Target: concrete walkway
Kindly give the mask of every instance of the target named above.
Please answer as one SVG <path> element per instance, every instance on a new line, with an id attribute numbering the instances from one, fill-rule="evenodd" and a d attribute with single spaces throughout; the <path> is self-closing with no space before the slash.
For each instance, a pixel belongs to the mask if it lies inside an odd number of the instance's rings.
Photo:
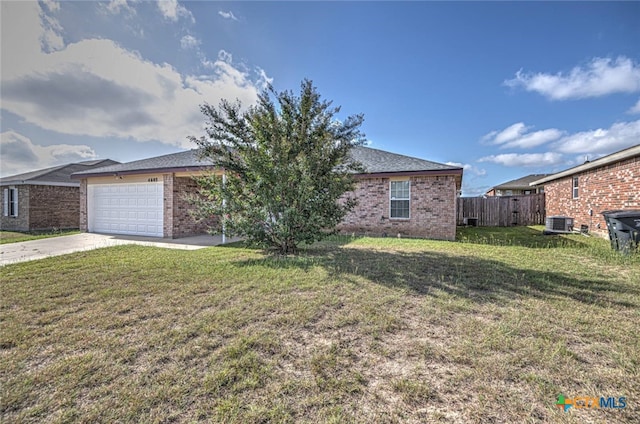
<path id="1" fill-rule="evenodd" d="M 98 234 L 94 233 L 84 233 L 80 234 L 13 243 L 0 244 L 0 267 L 12 263 L 22 262 L 40 259 L 48 257 L 112 246 L 134 244 L 173 249 L 194 250 L 222 244 L 221 236 L 204 235 L 177 239 L 165 239 L 150 237 Z M 228 240 L 228 242 L 237 240 Z"/>

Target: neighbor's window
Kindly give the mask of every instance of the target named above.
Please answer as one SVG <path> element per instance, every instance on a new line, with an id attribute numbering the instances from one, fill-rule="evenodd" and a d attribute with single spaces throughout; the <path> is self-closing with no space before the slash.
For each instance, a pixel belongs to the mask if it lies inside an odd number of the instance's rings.
<path id="1" fill-rule="evenodd" d="M 410 218 L 410 180 L 405 181 L 391 181 L 390 184 L 391 199 L 390 204 L 390 218 Z"/>
<path id="2" fill-rule="evenodd" d="M 578 177 L 574 177 L 573 180 L 572 196 L 574 199 L 578 198 L 578 188 L 579 186 Z"/>
<path id="3" fill-rule="evenodd" d="M 3 195 L 3 212 L 4 216 L 18 217 L 18 192 L 17 188 L 5 188 Z"/>

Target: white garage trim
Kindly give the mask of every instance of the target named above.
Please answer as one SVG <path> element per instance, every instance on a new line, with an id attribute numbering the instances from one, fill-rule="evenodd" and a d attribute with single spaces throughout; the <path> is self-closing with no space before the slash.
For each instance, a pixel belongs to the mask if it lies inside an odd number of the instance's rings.
<path id="1" fill-rule="evenodd" d="M 162 178 L 158 181 L 148 182 L 128 182 L 105 184 L 88 184 L 87 194 L 88 232 L 163 237 L 163 187 Z"/>

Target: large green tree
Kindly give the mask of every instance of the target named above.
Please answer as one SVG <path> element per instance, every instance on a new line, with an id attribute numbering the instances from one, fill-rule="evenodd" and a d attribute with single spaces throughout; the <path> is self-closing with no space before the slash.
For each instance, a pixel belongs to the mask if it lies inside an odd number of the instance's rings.
<path id="1" fill-rule="evenodd" d="M 361 170 L 361 165 L 349 160 L 349 149 L 364 142 L 364 134 L 360 131 L 363 115 L 352 115 L 341 121 L 335 118 L 341 108 L 332 106 L 332 102 L 323 100 L 310 80 L 303 80 L 298 97 L 291 91 L 276 92 L 271 86 L 260 95 L 257 104 L 244 110 L 239 102 L 222 101 L 217 108 L 204 103 L 201 109 L 206 118 L 206 136 L 189 138 L 201 148 L 203 157 L 210 159 L 217 169 L 224 170 L 224 177 L 214 172 L 199 179 L 201 197 L 196 201 L 200 217 L 219 217 L 212 231 L 217 234 L 224 230 L 228 236 L 243 236 L 252 244 L 284 254 L 295 253 L 300 242 L 312 243 L 335 231 L 336 226 L 355 205 L 355 199 L 342 196 L 354 188 L 353 174 Z"/>

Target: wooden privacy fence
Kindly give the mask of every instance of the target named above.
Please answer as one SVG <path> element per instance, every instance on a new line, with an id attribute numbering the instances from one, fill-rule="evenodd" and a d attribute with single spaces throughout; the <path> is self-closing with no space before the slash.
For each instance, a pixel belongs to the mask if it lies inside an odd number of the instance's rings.
<path id="1" fill-rule="evenodd" d="M 545 221 L 545 193 L 528 195 L 516 196 L 461 197 L 457 198 L 457 225 L 465 225 L 465 218 L 477 218 L 477 226 L 484 226 L 505 227 L 519 225 L 544 225 Z"/>

